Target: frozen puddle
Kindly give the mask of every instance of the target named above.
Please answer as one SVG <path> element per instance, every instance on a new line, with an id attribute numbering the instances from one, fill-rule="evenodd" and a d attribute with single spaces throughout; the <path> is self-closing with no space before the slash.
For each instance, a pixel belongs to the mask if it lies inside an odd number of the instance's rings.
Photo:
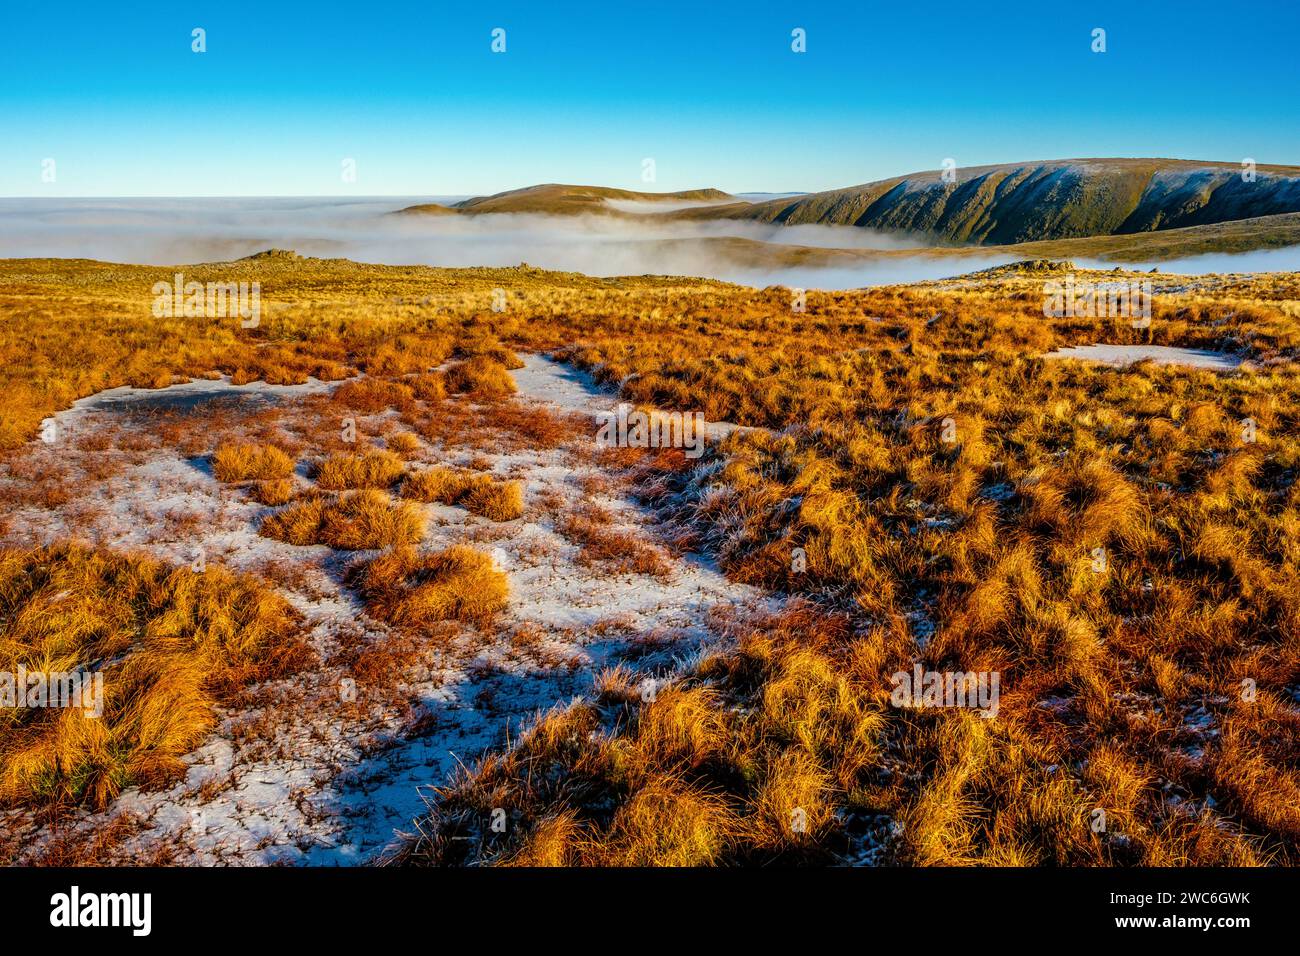
<path id="1" fill-rule="evenodd" d="M 193 380 L 158 389 L 151 389 L 126 386 L 105 390 L 77 401 L 59 417 L 65 423 L 76 420 L 88 413 L 99 411 L 188 411 L 211 401 L 241 402 L 265 406 L 308 395 L 327 393 L 338 386 L 341 382 L 327 382 L 311 378 L 302 385 L 272 385 L 259 381 L 238 385 L 233 384 L 227 375 L 220 378 Z"/>
<path id="2" fill-rule="evenodd" d="M 1117 366 L 1124 366 L 1147 360 L 1160 364 L 1175 365 L 1219 371 L 1232 371 L 1241 366 L 1243 360 L 1237 356 L 1214 351 L 1151 345 L 1119 345 L 1096 344 L 1085 346 L 1066 347 L 1044 355 L 1048 359 L 1075 359 Z"/>
<path id="3" fill-rule="evenodd" d="M 325 399 L 332 383 L 280 386 L 204 381 L 157 390 L 116 389 L 90 397 L 56 416 L 58 441 L 33 443 L 23 461 L 27 475 L 61 472 L 78 493 L 69 501 L 51 504 L 36 496 L 10 516 L 6 542 L 31 546 L 71 537 L 188 564 L 201 547 L 208 562 L 255 573 L 280 568 L 272 580 L 305 618 L 305 630 L 324 663 L 317 669 L 265 688 L 266 709 L 224 713 L 218 731 L 191 756 L 186 779 L 164 792 L 127 791 L 103 814 L 82 814 L 62 824 L 62 838 L 128 813 L 141 828 L 96 863 L 140 863 L 164 845 L 175 863 L 350 864 L 371 861 L 424 809 L 424 788 L 443 785 L 456 767 L 514 739 L 537 713 L 590 691 L 596 672 L 614 664 L 662 677 L 710 638 L 710 615 L 775 610 L 774 599 L 755 589 L 730 583 L 709 561 L 664 550 L 667 574 L 616 573 L 579 561 L 580 547 L 557 533 L 553 518 L 595 504 L 611 516 L 613 527 L 647 544 L 655 542 L 655 518 L 595 464 L 587 434 L 557 448 L 502 451 L 475 433 L 469 446 L 447 449 L 426 444 L 413 464 L 465 464 L 525 482 L 525 515 L 500 525 L 448 506 L 428 505 L 429 530 L 421 547 L 432 551 L 462 540 L 490 553 L 509 577 L 510 603 L 491 633 L 468 630 L 433 648 L 390 686 L 370 688 L 357 678 L 355 702 L 342 702 L 339 687 L 352 672 L 339 655 L 350 648 L 382 646 L 399 637 L 365 615 L 357 596 L 341 584 L 345 565 L 363 553 L 340 554 L 324 547 L 293 547 L 255 533 L 266 510 L 239 488 L 218 484 L 203 460 L 150 433 L 153 416 L 122 415 L 123 409 L 159 410 L 209 439 L 214 423 L 260 436 L 274 426 L 312 450 L 310 423 L 339 410 Z M 571 367 L 530 355 L 515 374 L 520 401 L 589 415 L 612 410 L 618 401 Z M 50 835 L 12 811 L 0 818 L 37 856 Z M 256 405 L 221 409 L 211 399 L 237 395 Z M 272 730 L 249 735 L 265 715 Z"/>

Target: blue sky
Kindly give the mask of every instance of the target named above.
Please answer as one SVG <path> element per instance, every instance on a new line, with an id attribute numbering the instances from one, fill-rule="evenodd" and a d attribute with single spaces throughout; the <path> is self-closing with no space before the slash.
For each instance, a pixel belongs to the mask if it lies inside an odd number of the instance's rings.
<path id="1" fill-rule="evenodd" d="M 356 3 L 52 3 L 5 0 L 0 19 L 0 196 L 435 195 L 484 193 L 551 180 L 662 190 L 715 186 L 732 191 L 818 190 L 939 166 L 949 156 L 961 165 L 1078 156 L 1152 156 L 1300 164 L 1300 6 L 1292 2 L 1216 3 L 842 3 Z M 791 29 L 807 30 L 807 53 L 791 52 Z M 206 29 L 207 53 L 191 52 L 191 29 Z M 506 53 L 491 53 L 491 30 L 506 29 Z M 1106 29 L 1107 52 L 1090 51 L 1095 27 Z M 644 158 L 655 160 L 656 181 L 642 183 Z M 356 160 L 356 182 L 343 181 L 342 161 Z M 42 181 L 44 159 L 55 159 L 55 181 Z"/>

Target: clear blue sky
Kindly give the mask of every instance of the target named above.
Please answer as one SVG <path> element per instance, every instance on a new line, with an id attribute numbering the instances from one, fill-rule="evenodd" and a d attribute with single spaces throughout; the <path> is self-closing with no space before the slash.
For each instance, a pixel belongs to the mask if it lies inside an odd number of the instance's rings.
<path id="1" fill-rule="evenodd" d="M 0 196 L 427 195 L 484 193 L 552 180 L 666 190 L 711 186 L 737 191 L 821 190 L 939 166 L 949 156 L 961 165 L 1076 156 L 1151 156 L 1300 164 L 1300 5 L 1293 0 L 1234 4 L 1199 2 L 806 3 L 610 2 L 595 3 L 215 2 L 54 3 L 4 0 L 0 15 Z M 191 29 L 206 29 L 207 53 L 191 53 Z M 1107 30 L 1107 53 L 1090 52 L 1094 27 Z M 790 51 L 794 27 L 807 30 L 807 53 Z M 641 184 L 642 159 L 655 159 L 657 183 Z M 494 27 L 506 29 L 506 53 L 490 52 Z M 358 163 L 355 184 L 340 177 L 345 157 Z M 40 179 L 46 158 L 56 160 L 54 183 Z"/>

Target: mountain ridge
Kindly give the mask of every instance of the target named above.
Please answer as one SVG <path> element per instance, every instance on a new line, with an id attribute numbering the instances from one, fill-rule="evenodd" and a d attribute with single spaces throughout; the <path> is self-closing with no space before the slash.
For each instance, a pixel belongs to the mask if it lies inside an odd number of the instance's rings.
<path id="1" fill-rule="evenodd" d="M 1300 166 L 1257 164 L 1248 177 L 1241 163 L 1174 159 L 1095 158 L 1034 161 L 917 172 L 854 186 L 751 202 L 713 188 L 654 193 L 608 187 L 547 183 L 464 200 L 452 205 L 422 204 L 398 211 L 403 214 L 462 215 L 513 213 L 552 215 L 600 215 L 702 222 L 736 220 L 783 225 L 850 226 L 915 238 L 919 244 L 931 246 L 1008 246 L 1023 243 L 1121 236 L 1235 222 L 1300 212 Z"/>
<path id="2" fill-rule="evenodd" d="M 730 218 L 785 224 L 848 225 L 900 233 L 911 233 L 946 242 L 991 245 L 1133 233 L 1225 222 L 1300 211 L 1300 166 L 1256 165 L 1252 182 L 1244 178 L 1241 164 L 1173 159 L 1066 159 L 953 169 L 954 181 L 945 183 L 942 170 L 924 171 L 855 186 L 757 203 L 678 211 L 675 216 L 686 219 Z"/>

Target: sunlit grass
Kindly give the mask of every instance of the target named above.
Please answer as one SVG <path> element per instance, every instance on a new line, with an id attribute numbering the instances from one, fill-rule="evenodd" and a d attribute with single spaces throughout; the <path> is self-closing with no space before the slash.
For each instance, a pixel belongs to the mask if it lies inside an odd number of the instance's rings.
<path id="1" fill-rule="evenodd" d="M 1152 327 L 1138 330 L 1122 319 L 1044 318 L 1041 277 L 1029 272 L 918 287 L 808 294 L 806 312 L 792 312 L 790 292 L 675 279 L 599 280 L 527 270 L 406 269 L 308 261 L 194 267 L 195 277 L 259 278 L 268 302 L 262 328 L 148 317 L 148 289 L 163 270 L 94 264 L 0 263 L 2 441 L 12 449 L 75 398 L 114 384 L 167 385 L 175 375 L 225 374 L 274 382 L 367 375 L 341 384 L 324 404 L 338 420 L 395 414 L 428 445 L 477 438 L 462 432 L 498 421 L 529 448 L 549 447 L 570 433 L 555 418 L 514 410 L 509 372 L 515 350 L 553 350 L 629 401 L 767 429 L 734 435 L 697 462 L 618 449 L 601 463 L 628 469 L 645 501 L 675 521 L 684 542 L 717 560 L 731 579 L 810 599 L 817 610 L 746 629 L 667 691 L 645 700 L 627 675 L 610 676 L 597 698 L 549 715 L 512 749 L 491 754 L 443 793 L 405 860 L 562 864 L 832 862 L 865 850 L 901 864 L 1245 864 L 1297 861 L 1300 723 L 1293 697 L 1300 674 L 1300 374 L 1300 277 L 1218 280 L 1201 290 L 1161 294 L 1184 279 L 1158 276 Z M 354 578 L 374 616 L 403 626 L 490 621 L 506 600 L 504 577 L 483 554 L 420 553 L 420 502 L 455 503 L 502 521 L 521 512 L 523 497 L 484 473 L 405 464 L 419 447 L 393 435 L 386 468 L 340 467 L 339 489 L 380 479 L 405 501 L 376 488 L 286 499 L 288 474 L 228 473 L 268 479 L 250 491 L 268 505 L 289 500 L 262 523 L 262 533 L 295 544 L 387 549 Z M 1004 696 L 998 716 L 889 707 L 889 675 L 918 661 L 931 668 L 999 672 Z M 1254 366 L 1231 374 L 1146 365 L 1122 370 L 1040 359 L 1045 351 L 1095 341 L 1237 351 Z M 651 544 L 579 507 L 555 524 L 593 567 L 654 573 Z M 481 828 L 496 805 L 516 822 L 501 836 Z M 492 312 L 492 289 L 509 288 L 509 310 Z M 1106 810 L 1108 829 L 1092 829 L 1095 810 Z"/>

